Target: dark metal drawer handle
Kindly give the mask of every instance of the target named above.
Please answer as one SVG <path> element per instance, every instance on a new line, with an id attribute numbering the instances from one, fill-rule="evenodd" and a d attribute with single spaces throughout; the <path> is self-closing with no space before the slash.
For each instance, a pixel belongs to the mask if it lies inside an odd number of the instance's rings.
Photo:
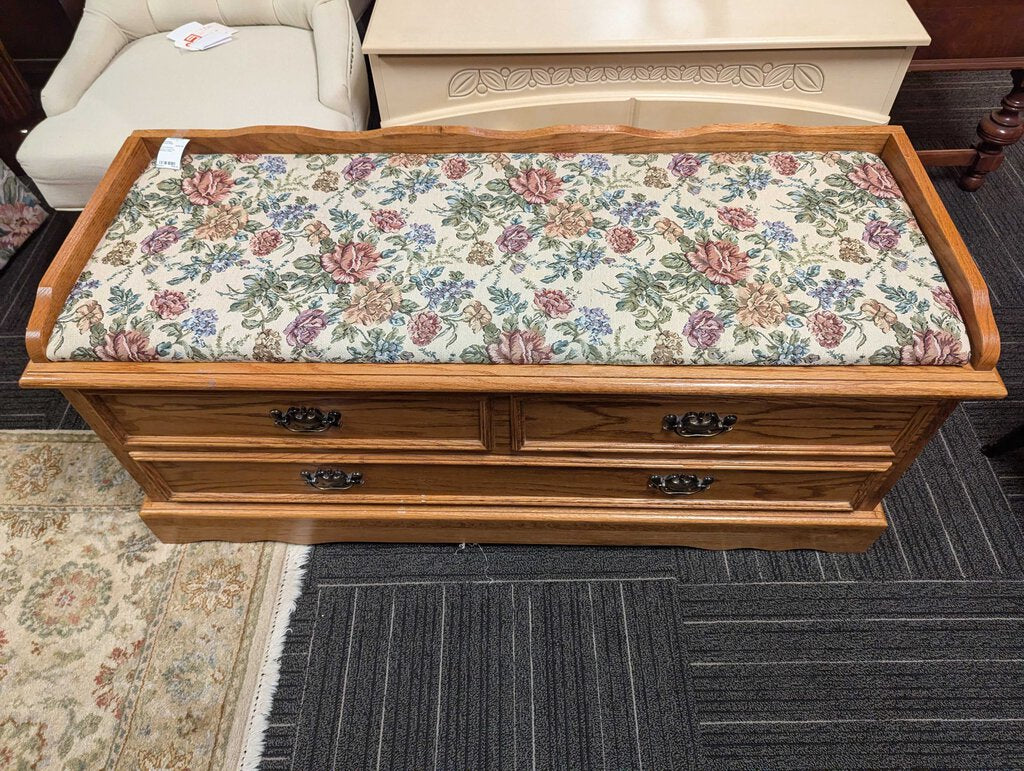
<path id="1" fill-rule="evenodd" d="M 359 472 L 349 472 L 339 469 L 318 469 L 314 471 L 308 471 L 304 470 L 300 472 L 301 477 L 305 480 L 308 485 L 319 490 L 347 490 L 354 486 L 363 484 L 363 474 Z"/>
<path id="2" fill-rule="evenodd" d="M 275 424 L 290 431 L 298 433 L 309 433 L 322 432 L 334 427 L 339 427 L 341 422 L 341 414 L 336 411 L 331 411 L 325 414 L 319 408 L 295 407 L 289 407 L 287 411 L 283 413 L 279 410 L 275 409 L 270 410 L 270 415 L 273 419 Z"/>
<path id="3" fill-rule="evenodd" d="M 728 415 L 721 417 L 715 412 L 688 412 L 680 417 L 674 414 L 666 415 L 663 419 L 663 430 L 672 431 L 681 437 L 712 437 L 730 431 L 737 421 L 737 415 Z"/>
<path id="4" fill-rule="evenodd" d="M 676 474 L 667 476 L 653 475 L 649 478 L 648 487 L 659 491 L 667 495 L 692 495 L 709 489 L 715 479 L 710 476 L 704 477 L 682 474 Z"/>

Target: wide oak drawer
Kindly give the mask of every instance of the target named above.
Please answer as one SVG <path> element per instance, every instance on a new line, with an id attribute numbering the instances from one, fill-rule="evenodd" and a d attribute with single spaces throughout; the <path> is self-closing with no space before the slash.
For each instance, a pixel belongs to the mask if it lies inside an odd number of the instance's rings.
<path id="1" fill-rule="evenodd" d="M 487 398 L 472 395 L 418 394 L 372 395 L 276 392 L 272 394 L 244 392 L 206 393 L 164 391 L 159 393 L 143 392 L 112 392 L 97 395 L 130 446 L 153 444 L 164 446 L 204 444 L 214 446 L 305 448 L 316 446 L 344 449 L 380 450 L 481 451 L 490 448 L 490 421 Z"/>
<path id="2" fill-rule="evenodd" d="M 817 455 L 874 454 L 892 456 L 892 448 L 923 405 L 859 400 L 831 400 L 704 398 L 651 399 L 623 397 L 536 397 L 517 398 L 513 402 L 513 444 L 520 452 L 611 452 L 620 453 L 710 450 L 762 451 L 774 454 L 810 452 Z"/>
<path id="3" fill-rule="evenodd" d="M 687 505 L 726 504 L 756 509 L 768 502 L 787 502 L 794 507 L 850 509 L 873 474 L 864 470 L 827 470 L 676 467 L 623 467 L 605 464 L 584 467 L 450 463 L 443 464 L 376 462 L 371 458 L 299 461 L 246 459 L 242 460 L 211 460 L 206 453 L 202 458 L 144 459 L 143 465 L 160 478 L 174 500 L 300 500 L 304 502 L 483 503 L 490 501 L 560 505 L 611 503 L 618 505 L 683 504 Z"/>

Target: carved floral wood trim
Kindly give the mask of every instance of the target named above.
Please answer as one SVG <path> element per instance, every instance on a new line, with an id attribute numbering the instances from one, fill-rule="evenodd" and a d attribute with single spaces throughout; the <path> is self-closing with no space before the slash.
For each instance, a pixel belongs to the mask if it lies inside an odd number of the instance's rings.
<path id="1" fill-rule="evenodd" d="M 456 71 L 449 81 L 448 94 L 450 98 L 461 98 L 476 94 L 512 92 L 529 88 L 552 87 L 585 83 L 645 82 L 664 82 L 731 85 L 749 88 L 795 90 L 807 93 L 820 93 L 824 88 L 825 74 L 818 65 L 808 62 L 784 63 L 709 65 L 589 66 L 492 68 L 467 68 Z"/>

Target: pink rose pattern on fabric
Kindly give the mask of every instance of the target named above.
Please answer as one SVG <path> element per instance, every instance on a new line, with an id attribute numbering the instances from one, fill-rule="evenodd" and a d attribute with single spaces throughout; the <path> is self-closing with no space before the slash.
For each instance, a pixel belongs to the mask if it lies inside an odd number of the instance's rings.
<path id="1" fill-rule="evenodd" d="M 276 360 L 540 364 L 570 362 L 618 363 L 955 365 L 967 360 L 970 350 L 959 310 L 891 174 L 877 156 L 861 152 L 687 153 L 637 156 L 581 153 L 511 153 L 307 155 L 196 155 L 185 158 L 181 171 L 148 169 L 80 277 L 56 325 L 50 344 L 50 357 L 97 361 Z M 19 211 L 0 209 L 0 239 L 5 221 L 19 232 L 28 227 Z"/>
<path id="2" fill-rule="evenodd" d="M 128 361 L 145 362 L 157 360 L 157 355 L 147 336 L 141 332 L 133 330 L 114 332 L 108 333 L 94 350 L 98 359 L 105 361 Z"/>
<path id="3" fill-rule="evenodd" d="M 25 200 L 16 202 L 0 204 L 0 268 L 4 265 L 9 258 L 47 218 L 47 212 L 26 189 L 23 194 Z M 4 176 L 0 173 L 0 183 Z"/>
<path id="4" fill-rule="evenodd" d="M 847 177 L 859 188 L 866 191 L 875 196 L 886 199 L 903 198 L 902 194 L 892 174 L 884 164 L 879 162 L 869 163 L 857 164 L 851 171 L 847 173 Z"/>
<path id="5" fill-rule="evenodd" d="M 521 173 L 509 181 L 509 185 L 512 190 L 519 194 L 528 202 L 534 204 L 543 204 L 548 203 L 562 194 L 562 181 L 551 171 L 545 168 L 535 169 L 531 168 Z"/>
<path id="6" fill-rule="evenodd" d="M 186 296 L 183 292 L 168 289 L 157 292 L 150 302 L 150 306 L 157 314 L 160 318 L 165 320 L 175 318 L 179 316 L 187 310 L 188 306 L 188 302 Z"/>
<path id="7" fill-rule="evenodd" d="M 717 211 L 717 215 L 720 221 L 738 230 L 752 230 L 757 224 L 756 218 L 745 209 L 734 207 L 719 207 Z"/>
<path id="8" fill-rule="evenodd" d="M 769 162 L 773 169 L 779 174 L 785 176 L 792 176 L 798 169 L 799 163 L 793 155 L 786 153 L 777 153 L 770 156 Z"/>
<path id="9" fill-rule="evenodd" d="M 253 235 L 250 246 L 252 253 L 257 256 L 266 256 L 281 245 L 283 241 L 283 237 L 279 231 L 273 228 L 269 228 Z"/>
<path id="10" fill-rule="evenodd" d="M 534 329 L 522 330 L 516 330 L 502 332 L 498 341 L 488 346 L 487 351 L 492 363 L 515 364 L 542 364 L 550 362 L 552 351 L 551 346 L 546 343 L 541 333 Z"/>
<path id="11" fill-rule="evenodd" d="M 197 172 L 190 178 L 182 180 L 181 187 L 183 192 L 191 203 L 196 205 L 205 206 L 219 203 L 229 196 L 234 185 L 233 179 L 229 173 L 221 169 L 208 170 Z"/>
<path id="12" fill-rule="evenodd" d="M 380 255 L 370 243 L 345 243 L 338 245 L 330 252 L 321 256 L 320 262 L 324 270 L 328 272 L 336 283 L 352 284 L 356 283 L 372 274 L 380 260 Z"/>
<path id="13" fill-rule="evenodd" d="M 410 327 L 410 338 L 415 345 L 427 345 L 438 335 L 442 327 L 441 319 L 437 314 L 429 311 L 424 311 L 413 318 Z"/>
<path id="14" fill-rule="evenodd" d="M 572 301 L 567 297 L 563 291 L 559 290 L 544 289 L 536 292 L 534 298 L 534 304 L 538 308 L 549 318 L 564 318 L 568 316 L 573 307 Z"/>
<path id="15" fill-rule="evenodd" d="M 405 221 L 401 214 L 393 209 L 381 209 L 371 213 L 370 217 L 370 221 L 374 228 L 383 233 L 391 233 L 400 231 L 405 225 Z"/>
<path id="16" fill-rule="evenodd" d="M 750 275 L 753 270 L 749 263 L 749 255 L 745 252 L 741 252 L 737 245 L 729 241 L 709 241 L 696 244 L 694 251 L 687 254 L 687 259 L 692 267 L 706 276 L 713 284 L 728 285 L 734 284 Z"/>
<path id="17" fill-rule="evenodd" d="M 620 226 L 615 227 L 608 231 L 606 238 L 613 251 L 619 254 L 627 254 L 635 248 L 638 242 L 635 232 L 629 228 Z"/>
<path id="18" fill-rule="evenodd" d="M 466 175 L 470 169 L 469 163 L 464 158 L 458 157 L 452 157 L 442 163 L 442 172 L 450 179 L 455 180 L 460 179 Z"/>

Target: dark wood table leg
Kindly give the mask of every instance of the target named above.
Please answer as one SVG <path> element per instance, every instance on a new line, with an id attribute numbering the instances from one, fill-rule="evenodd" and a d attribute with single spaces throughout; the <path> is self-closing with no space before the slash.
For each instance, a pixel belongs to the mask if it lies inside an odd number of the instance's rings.
<path id="1" fill-rule="evenodd" d="M 1004 159 L 1005 149 L 1018 141 L 1024 133 L 1024 125 L 1021 118 L 1021 113 L 1024 108 L 1024 69 L 1016 69 L 1011 72 L 1013 83 L 1013 90 L 1002 99 L 1001 109 L 992 112 L 980 121 L 977 131 L 981 141 L 976 145 L 977 156 L 973 163 L 964 173 L 960 180 L 960 187 L 968 191 L 976 191 L 983 183 L 986 175 L 999 167 Z"/>

